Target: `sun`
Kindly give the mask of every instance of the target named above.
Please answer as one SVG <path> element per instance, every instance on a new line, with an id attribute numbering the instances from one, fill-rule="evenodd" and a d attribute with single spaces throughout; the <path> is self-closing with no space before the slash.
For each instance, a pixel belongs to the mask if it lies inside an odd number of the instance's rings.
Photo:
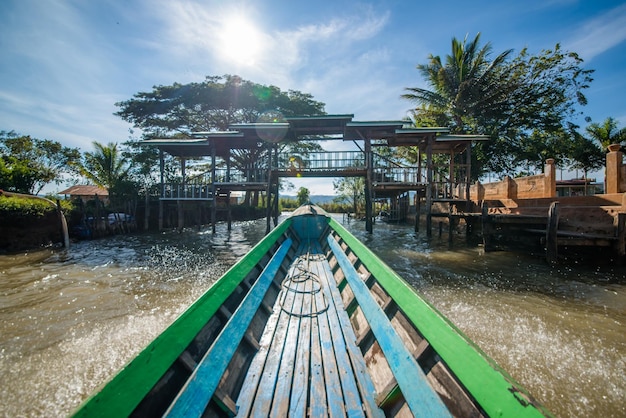
<path id="1" fill-rule="evenodd" d="M 240 16 L 234 16 L 224 20 L 218 36 L 220 54 L 227 60 L 234 61 L 239 64 L 254 65 L 258 59 L 262 51 L 262 34 L 247 18 Z"/>

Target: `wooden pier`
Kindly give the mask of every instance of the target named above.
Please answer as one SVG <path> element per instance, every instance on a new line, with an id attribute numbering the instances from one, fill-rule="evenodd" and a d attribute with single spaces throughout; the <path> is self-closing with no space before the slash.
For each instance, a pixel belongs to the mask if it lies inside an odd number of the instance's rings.
<path id="1" fill-rule="evenodd" d="M 281 178 L 298 177 L 361 177 L 365 179 L 365 229 L 371 233 L 373 228 L 373 202 L 379 199 L 387 199 L 396 219 L 403 220 L 414 196 L 424 199 L 427 212 L 438 199 L 469 200 L 472 142 L 487 140 L 487 135 L 450 135 L 448 128 L 414 128 L 410 120 L 392 121 L 353 121 L 353 115 L 323 115 L 324 116 L 289 117 L 278 123 L 262 123 L 232 124 L 226 132 L 200 132 L 191 134 L 189 138 L 164 138 L 141 141 L 145 145 L 157 147 L 161 154 L 161 199 L 159 228 L 163 228 L 163 204 L 169 201 L 178 204 L 178 228 L 184 227 L 183 204 L 209 205 L 211 213 L 211 222 L 214 229 L 218 208 L 225 206 L 218 204 L 218 197 L 227 202 L 225 209 L 230 214 L 229 195 L 235 191 L 264 195 L 267 211 L 267 231 L 277 224 L 279 184 Z M 296 153 L 286 151 L 285 144 L 304 141 L 337 141 L 354 143 L 357 150 Z M 381 149 L 393 149 L 400 147 L 414 147 L 417 151 L 417 163 L 413 165 L 402 165 L 383 157 L 389 152 L 377 152 Z M 180 159 L 181 182 L 166 183 L 164 173 L 164 152 Z M 209 158 L 211 168 L 208 172 L 187 176 L 187 161 L 199 158 Z M 242 153 L 249 157 L 245 166 L 232 166 L 236 156 L 240 159 Z M 435 161 L 447 161 L 442 165 Z"/>

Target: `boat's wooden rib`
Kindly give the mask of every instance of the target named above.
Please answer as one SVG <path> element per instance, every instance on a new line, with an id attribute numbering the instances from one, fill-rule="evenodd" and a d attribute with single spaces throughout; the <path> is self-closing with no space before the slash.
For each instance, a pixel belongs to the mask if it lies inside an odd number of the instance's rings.
<path id="1" fill-rule="evenodd" d="M 77 411 L 76 416 L 239 416 L 350 417 L 455 416 L 542 416 L 545 412 L 449 322 L 338 223 L 315 207 L 305 207 L 276 228 L 110 382 Z"/>

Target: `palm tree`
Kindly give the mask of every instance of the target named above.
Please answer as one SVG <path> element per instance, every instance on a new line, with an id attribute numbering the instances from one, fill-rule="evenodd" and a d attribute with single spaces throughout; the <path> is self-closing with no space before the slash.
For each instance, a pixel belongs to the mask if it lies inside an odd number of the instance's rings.
<path id="1" fill-rule="evenodd" d="M 591 136 L 591 137 L 599 142 L 605 150 L 611 144 L 626 144 L 626 128 L 617 129 L 617 121 L 613 118 L 609 116 L 602 124 L 594 123 L 589 125 L 586 130 Z"/>
<path id="2" fill-rule="evenodd" d="M 104 145 L 94 141 L 93 145 L 96 151 L 84 153 L 84 158 L 79 170 L 82 175 L 93 182 L 97 185 L 105 188 L 109 191 L 129 179 L 129 166 L 126 160 L 118 149 L 116 143 L 111 143 Z"/>
<path id="3" fill-rule="evenodd" d="M 466 133 L 472 120 L 488 112 L 499 102 L 503 101 L 502 92 L 502 84 L 497 82 L 502 74 L 500 69 L 512 51 L 508 50 L 498 55 L 494 60 L 490 61 L 491 46 L 489 42 L 481 48 L 479 44 L 480 38 L 479 32 L 474 39 L 468 42 L 467 36 L 461 41 L 453 37 L 451 55 L 446 56 L 444 64 L 439 56 L 430 55 L 428 64 L 421 64 L 416 67 L 426 79 L 432 90 L 420 88 L 405 88 L 410 92 L 401 96 L 406 99 L 416 103 L 419 107 L 414 113 L 440 113 L 445 114 L 450 122 L 452 133 Z"/>

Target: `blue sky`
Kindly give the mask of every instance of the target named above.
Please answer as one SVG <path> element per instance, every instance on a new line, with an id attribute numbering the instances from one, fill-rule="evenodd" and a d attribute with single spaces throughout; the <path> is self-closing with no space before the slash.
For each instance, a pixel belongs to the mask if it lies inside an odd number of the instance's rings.
<path id="1" fill-rule="evenodd" d="M 200 1 L 152 0 L 2 0 L 0 4 L 0 129 L 52 140 L 90 152 L 92 140 L 103 143 L 127 141 L 131 126 L 114 115 L 116 103 L 155 86 L 202 81 L 206 75 L 237 74 L 250 81 L 309 93 L 326 104 L 327 113 L 354 113 L 356 120 L 393 120 L 404 117 L 411 104 L 399 98 L 405 87 L 426 87 L 415 68 L 431 54 L 448 55 L 452 38 L 474 37 L 480 31 L 482 43 L 491 42 L 494 55 L 512 47 L 516 53 L 526 46 L 533 55 L 560 43 L 564 49 L 578 53 L 585 61 L 585 68 L 595 69 L 594 80 L 586 94 L 590 102 L 582 111 L 598 123 L 611 115 L 626 127 L 626 2 L 597 0 L 457 1 L 427 2 L 390 0 L 362 2 L 344 0 L 292 1 L 265 0 L 249 1 L 211 0 Z M 311 188 L 313 193 L 326 193 L 329 188 Z"/>

